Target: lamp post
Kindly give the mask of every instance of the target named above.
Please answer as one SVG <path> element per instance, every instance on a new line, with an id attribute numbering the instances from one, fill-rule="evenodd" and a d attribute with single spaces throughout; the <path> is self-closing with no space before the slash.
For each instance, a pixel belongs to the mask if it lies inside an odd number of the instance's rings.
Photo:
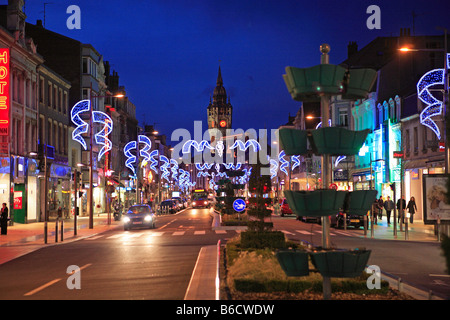
<path id="1" fill-rule="evenodd" d="M 118 94 L 114 95 L 108 95 L 98 96 L 94 95 L 89 98 L 90 102 L 90 106 L 89 133 L 90 148 L 89 155 L 89 186 L 88 201 L 89 223 L 89 229 L 93 229 L 93 191 L 93 133 L 92 129 L 93 125 L 93 117 L 92 98 L 105 98 L 109 97 L 118 98 L 123 98 L 125 94 Z"/>
<path id="2" fill-rule="evenodd" d="M 450 116 L 448 108 L 449 92 L 448 65 L 450 61 L 447 61 L 448 57 L 447 44 L 447 29 L 443 28 L 438 28 L 444 30 L 444 48 L 440 49 L 420 49 L 405 47 L 399 48 L 398 50 L 403 53 L 414 52 L 444 52 L 444 82 L 443 80 L 444 86 L 444 99 L 443 104 L 444 108 L 443 113 L 445 117 L 445 122 L 448 126 L 447 122 L 450 121 Z M 450 159 L 449 150 L 450 145 L 446 134 L 445 141 L 445 174 L 449 174 L 450 162 L 449 164 Z"/>

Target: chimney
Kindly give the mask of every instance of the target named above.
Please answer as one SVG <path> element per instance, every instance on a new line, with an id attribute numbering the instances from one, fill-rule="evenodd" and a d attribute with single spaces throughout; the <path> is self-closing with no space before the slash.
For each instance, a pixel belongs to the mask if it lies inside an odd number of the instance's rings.
<path id="1" fill-rule="evenodd" d="M 349 58 L 353 55 L 358 52 L 358 46 L 356 42 L 349 42 L 348 47 L 348 58 Z"/>
<path id="2" fill-rule="evenodd" d="M 38 19 L 36 22 L 36 26 L 38 27 L 42 27 L 43 29 L 43 23 L 41 19 Z"/>

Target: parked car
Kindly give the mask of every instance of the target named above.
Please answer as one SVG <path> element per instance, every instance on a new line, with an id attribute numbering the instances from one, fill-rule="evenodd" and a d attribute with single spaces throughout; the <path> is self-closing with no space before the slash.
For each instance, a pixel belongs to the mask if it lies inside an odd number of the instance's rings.
<path id="1" fill-rule="evenodd" d="M 283 199 L 281 203 L 281 209 L 280 214 L 282 217 L 287 214 L 287 215 L 291 215 L 294 214 L 290 208 L 288 204 L 286 199 Z"/>
<path id="2" fill-rule="evenodd" d="M 176 212 L 177 212 L 177 208 L 176 203 L 172 200 L 163 200 L 160 205 L 160 209 L 162 213 L 167 213 L 167 212 L 172 214 Z"/>
<path id="3" fill-rule="evenodd" d="M 173 197 L 172 200 L 175 201 L 176 204 L 178 208 L 178 210 L 181 210 L 185 208 L 185 206 L 181 198 L 179 197 Z"/>
<path id="4" fill-rule="evenodd" d="M 357 228 L 363 227 L 364 225 L 364 216 L 354 215 L 348 215 L 347 213 L 347 226 L 351 226 Z M 333 226 L 337 228 L 343 228 L 344 226 L 344 213 L 341 212 L 336 215 L 332 215 L 330 218 L 330 222 L 331 226 Z"/>
<path id="5" fill-rule="evenodd" d="M 124 230 L 128 230 L 132 228 L 139 227 L 155 228 L 155 224 L 156 218 L 149 205 L 141 204 L 139 205 L 135 205 L 131 206 L 123 217 L 122 220 L 124 224 Z"/>

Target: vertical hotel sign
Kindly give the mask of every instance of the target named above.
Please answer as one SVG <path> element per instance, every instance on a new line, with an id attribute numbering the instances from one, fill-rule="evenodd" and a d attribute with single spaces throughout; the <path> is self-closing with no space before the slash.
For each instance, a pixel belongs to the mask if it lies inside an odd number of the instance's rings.
<path id="1" fill-rule="evenodd" d="M 9 136 L 10 107 L 10 85 L 9 81 L 10 73 L 10 52 L 9 48 L 0 48 L 0 136 Z"/>

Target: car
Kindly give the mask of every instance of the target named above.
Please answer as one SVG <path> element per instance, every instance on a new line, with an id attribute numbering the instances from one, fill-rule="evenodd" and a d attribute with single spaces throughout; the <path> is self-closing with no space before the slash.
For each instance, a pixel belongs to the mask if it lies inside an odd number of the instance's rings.
<path id="1" fill-rule="evenodd" d="M 347 222 L 347 226 L 351 226 L 357 228 L 364 226 L 364 216 L 356 215 L 348 215 L 347 213 L 346 218 Z M 340 212 L 336 215 L 334 215 L 330 216 L 330 222 L 331 226 L 333 226 L 337 228 L 343 228 L 344 226 L 344 212 Z"/>
<path id="2" fill-rule="evenodd" d="M 171 200 L 163 200 L 160 205 L 160 209 L 162 213 L 170 213 L 172 214 L 178 211 L 177 208 L 175 201 Z"/>
<path id="3" fill-rule="evenodd" d="M 156 218 L 150 206 L 145 204 L 140 204 L 138 205 L 134 205 L 129 208 L 127 212 L 123 215 L 122 219 L 124 226 L 124 230 L 128 230 L 132 228 L 139 227 L 156 228 Z"/>
<path id="4" fill-rule="evenodd" d="M 184 209 L 184 205 L 181 199 L 182 198 L 178 198 L 174 197 L 175 198 L 170 199 L 174 201 L 178 209 L 179 210 L 180 210 Z"/>
<path id="5" fill-rule="evenodd" d="M 281 207 L 280 214 L 282 218 L 285 214 L 290 215 L 294 214 L 290 208 L 288 204 L 286 199 L 283 199 L 281 203 Z"/>
<path id="6" fill-rule="evenodd" d="M 193 208 L 200 208 L 198 207 L 208 208 L 209 206 L 209 202 L 207 198 L 197 198 L 199 199 L 194 199 L 191 203 L 191 204 Z"/>

